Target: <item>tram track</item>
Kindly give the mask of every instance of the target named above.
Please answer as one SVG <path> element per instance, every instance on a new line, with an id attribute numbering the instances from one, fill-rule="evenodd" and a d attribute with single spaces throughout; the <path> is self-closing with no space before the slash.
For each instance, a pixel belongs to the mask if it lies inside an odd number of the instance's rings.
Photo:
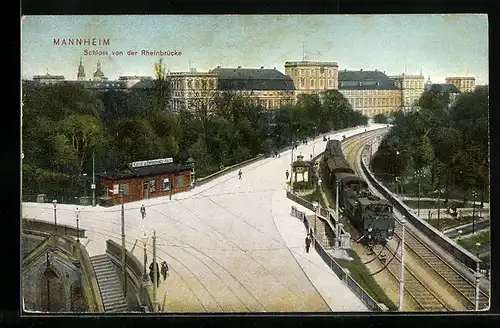
<path id="1" fill-rule="evenodd" d="M 405 229 L 405 254 L 408 254 L 409 261 L 405 261 L 405 293 L 415 300 L 422 310 L 429 311 L 473 310 L 475 305 L 475 285 L 462 275 L 438 255 L 409 229 Z M 363 177 L 359 162 L 368 140 L 374 138 L 374 133 L 367 133 L 359 137 L 345 141 L 343 148 L 347 160 L 358 175 Z M 400 270 L 401 262 L 397 257 L 387 268 L 394 280 L 399 281 L 397 274 Z M 396 218 L 396 224 L 394 238 L 389 248 L 394 248 L 393 244 L 401 240 L 402 227 L 400 221 Z M 479 299 L 479 308 L 488 308 L 489 297 L 481 291 Z"/>

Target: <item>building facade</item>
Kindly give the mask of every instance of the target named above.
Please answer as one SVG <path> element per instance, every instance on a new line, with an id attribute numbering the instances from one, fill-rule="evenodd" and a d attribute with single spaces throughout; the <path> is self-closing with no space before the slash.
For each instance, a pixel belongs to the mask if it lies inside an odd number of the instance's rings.
<path id="1" fill-rule="evenodd" d="M 205 109 L 209 112 L 212 108 L 214 98 L 217 93 L 218 82 L 217 75 L 209 72 L 169 72 L 166 77 L 170 80 L 171 96 L 169 100 L 169 107 L 173 112 L 178 112 L 182 109 L 192 111 Z"/>
<path id="2" fill-rule="evenodd" d="M 42 84 L 48 84 L 46 85 L 60 83 L 64 81 L 65 81 L 65 77 L 62 75 L 52 75 L 48 73 L 44 74 L 46 75 L 37 75 L 33 76 L 33 81 Z"/>
<path id="3" fill-rule="evenodd" d="M 448 94 L 449 96 L 449 103 L 448 107 L 451 107 L 456 101 L 461 92 L 460 91 L 454 84 L 448 83 L 442 84 L 438 84 L 426 83 L 425 86 L 425 92 L 429 92 L 432 90 L 434 90 L 438 92 L 443 92 Z"/>
<path id="4" fill-rule="evenodd" d="M 102 205 L 113 205 L 120 204 L 122 200 L 121 191 L 123 191 L 123 203 L 163 196 L 168 196 L 180 192 L 186 191 L 192 187 L 194 179 L 194 173 L 192 164 L 174 164 L 171 158 L 162 159 L 129 163 L 116 170 L 112 170 L 99 174 L 102 193 L 101 202 Z"/>
<path id="5" fill-rule="evenodd" d="M 282 73 L 275 68 L 271 69 L 266 69 L 262 66 L 260 69 L 244 68 L 240 66 L 237 68 L 222 68 L 219 66 L 209 72 L 217 76 L 218 85 L 217 89 L 219 93 L 228 92 L 235 93 L 239 93 L 247 96 L 256 103 L 269 110 L 277 108 L 286 104 L 292 104 L 295 100 L 295 86 L 291 77 Z"/>
<path id="6" fill-rule="evenodd" d="M 327 90 L 338 89 L 338 62 L 304 61 L 287 61 L 285 64 L 285 74 L 291 77 L 295 85 L 296 95 L 303 93 L 316 93 Z"/>
<path id="7" fill-rule="evenodd" d="M 378 114 L 388 115 L 402 108 L 402 95 L 401 91 L 397 86 L 395 80 L 391 79 L 384 73 L 378 70 L 372 71 L 363 71 L 362 69 L 358 71 L 350 71 L 346 70 L 340 71 L 338 75 L 339 79 L 338 84 L 339 91 L 347 98 L 353 109 L 361 112 L 361 114 L 372 117 Z"/>
<path id="8" fill-rule="evenodd" d="M 418 75 L 407 75 L 403 72 L 401 75 L 393 76 L 388 77 L 395 81 L 397 88 L 401 90 L 402 110 L 410 110 L 416 103 L 424 91 L 425 78 L 422 74 Z"/>
<path id="9" fill-rule="evenodd" d="M 446 77 L 445 80 L 446 83 L 455 85 L 459 91 L 463 93 L 466 92 L 473 92 L 475 89 L 475 78 L 473 77 Z"/>

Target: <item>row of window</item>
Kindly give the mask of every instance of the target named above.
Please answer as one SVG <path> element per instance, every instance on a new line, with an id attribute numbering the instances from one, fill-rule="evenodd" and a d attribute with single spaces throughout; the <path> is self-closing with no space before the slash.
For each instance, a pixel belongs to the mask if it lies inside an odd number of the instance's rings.
<path id="1" fill-rule="evenodd" d="M 306 87 L 306 82 L 305 78 L 300 77 L 300 87 L 302 88 Z M 325 86 L 324 78 L 321 78 L 319 81 L 319 87 L 321 88 Z M 315 86 L 315 80 L 313 79 L 311 79 L 309 85 L 309 87 L 314 88 Z M 333 86 L 333 80 L 329 79 L 331 80 L 328 80 L 328 86 L 331 87 Z"/>
<path id="2" fill-rule="evenodd" d="M 332 69 L 316 68 L 312 68 L 308 69 L 296 69 L 296 71 L 298 71 L 300 75 L 304 75 L 306 74 L 310 76 L 311 75 L 324 75 L 327 77 L 332 77 L 334 76 L 334 72 Z"/>
<path id="3" fill-rule="evenodd" d="M 200 79 L 195 79 L 193 84 L 193 79 L 187 79 L 185 87 L 184 85 L 184 81 L 180 79 L 177 79 L 173 81 L 173 87 L 176 89 L 182 89 L 186 88 L 190 89 L 194 87 L 196 89 L 208 89 L 214 89 L 215 87 L 215 80 L 213 79 L 208 80 L 206 79 L 198 80 Z"/>
<path id="4" fill-rule="evenodd" d="M 393 98 L 352 98 L 348 99 L 352 106 L 356 108 L 359 107 L 375 106 L 379 107 L 390 106 L 399 106 L 400 104 L 400 99 L 392 97 Z"/>

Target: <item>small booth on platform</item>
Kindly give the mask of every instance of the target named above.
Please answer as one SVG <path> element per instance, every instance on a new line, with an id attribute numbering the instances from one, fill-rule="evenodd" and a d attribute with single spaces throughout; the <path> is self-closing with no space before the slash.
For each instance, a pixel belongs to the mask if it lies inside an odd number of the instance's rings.
<path id="1" fill-rule="evenodd" d="M 313 162 L 311 161 L 304 161 L 303 155 L 297 155 L 296 159 L 292 164 L 292 179 L 293 179 L 292 183 L 300 182 L 298 180 L 298 174 L 301 174 L 301 181 L 305 182 L 309 182 L 311 181 L 313 166 Z"/>
<path id="2" fill-rule="evenodd" d="M 193 187 L 194 177 L 194 162 L 191 158 L 185 163 L 174 163 L 172 158 L 158 159 L 134 162 L 126 164 L 116 170 L 110 170 L 99 174 L 102 193 L 100 200 L 100 206 L 112 206 L 121 203 L 122 197 L 120 191 L 123 191 L 123 203 L 137 201 L 154 197 L 167 196 L 188 190 Z"/>

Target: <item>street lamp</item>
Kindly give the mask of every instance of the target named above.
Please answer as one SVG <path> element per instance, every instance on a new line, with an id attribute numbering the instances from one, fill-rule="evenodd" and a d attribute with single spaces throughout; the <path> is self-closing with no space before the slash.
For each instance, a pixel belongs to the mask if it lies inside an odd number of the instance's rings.
<path id="1" fill-rule="evenodd" d="M 79 228 L 79 217 L 80 211 L 78 207 L 76 207 L 75 212 L 76 216 L 77 232 L 77 243 L 81 242 L 80 241 L 79 236 L 80 235 Z"/>
<path id="2" fill-rule="evenodd" d="M 475 190 L 472 191 L 473 201 L 473 205 L 472 222 L 473 220 L 472 228 L 472 232 L 474 235 L 475 231 L 475 210 L 476 200 L 477 194 Z"/>
<path id="3" fill-rule="evenodd" d="M 95 183 L 95 154 L 93 151 L 92 158 L 92 167 L 93 165 L 92 174 L 92 183 L 91 187 L 92 191 L 92 206 L 94 207 L 96 206 L 95 193 L 96 186 Z"/>
<path id="4" fill-rule="evenodd" d="M 124 295 L 126 298 L 127 294 L 126 263 L 126 256 L 125 235 L 125 227 L 124 206 L 123 195 L 124 193 L 123 188 L 124 187 L 120 186 L 121 209 L 121 227 L 122 255 L 121 261 L 122 263 L 122 272 L 124 285 Z"/>
<path id="5" fill-rule="evenodd" d="M 84 178 L 84 197 L 86 197 L 87 189 L 87 181 L 86 176 L 87 178 L 87 173 L 83 173 L 82 175 Z"/>
<path id="6" fill-rule="evenodd" d="M 146 281 L 148 281 L 147 270 L 147 249 L 148 237 L 145 232 L 144 235 L 142 237 L 143 246 L 144 254 L 144 258 L 143 279 Z"/>
<path id="7" fill-rule="evenodd" d="M 441 194 L 445 192 L 444 191 L 443 189 L 439 189 L 438 192 L 438 203 L 437 224 L 437 228 L 440 232 L 440 212 L 441 198 Z"/>
<path id="8" fill-rule="evenodd" d="M 418 193 L 417 210 L 417 216 L 420 217 L 420 206 L 421 188 L 421 178 L 424 177 L 425 177 L 425 175 L 422 170 L 418 170 L 420 171 L 417 171 L 418 183 Z"/>
<path id="9" fill-rule="evenodd" d="M 191 188 L 193 188 L 195 183 L 195 160 L 191 157 L 189 157 L 186 162 L 191 168 Z"/>
<path id="10" fill-rule="evenodd" d="M 154 231 L 153 234 L 153 285 L 153 312 L 157 312 L 159 307 L 158 308 L 157 297 L 157 288 L 158 280 L 157 282 L 158 276 L 157 278 L 158 273 L 157 273 L 156 252 L 156 231 Z"/>
<path id="11" fill-rule="evenodd" d="M 315 215 L 314 216 L 314 237 L 316 237 L 317 227 L 316 220 L 317 222 L 317 212 L 319 205 L 320 204 L 316 201 L 313 201 L 312 204 Z"/>
<path id="12" fill-rule="evenodd" d="M 475 310 L 478 311 L 479 309 L 479 296 L 480 292 L 479 288 L 481 276 L 480 267 L 479 260 L 480 262 L 479 255 L 479 248 L 481 244 L 478 242 L 474 245 L 476 245 L 477 259 L 476 265 L 475 280 L 476 285 L 475 296 Z"/>
<path id="13" fill-rule="evenodd" d="M 53 200 L 52 203 L 53 203 L 54 213 L 54 229 L 56 233 L 57 231 L 57 219 L 56 210 L 57 200 Z"/>
<path id="14" fill-rule="evenodd" d="M 400 222 L 401 222 L 402 229 L 401 240 L 401 251 L 400 249 L 401 255 L 400 277 L 399 296 L 399 311 L 403 311 L 403 307 L 404 287 L 404 239 L 405 225 L 406 221 L 404 217 Z"/>

